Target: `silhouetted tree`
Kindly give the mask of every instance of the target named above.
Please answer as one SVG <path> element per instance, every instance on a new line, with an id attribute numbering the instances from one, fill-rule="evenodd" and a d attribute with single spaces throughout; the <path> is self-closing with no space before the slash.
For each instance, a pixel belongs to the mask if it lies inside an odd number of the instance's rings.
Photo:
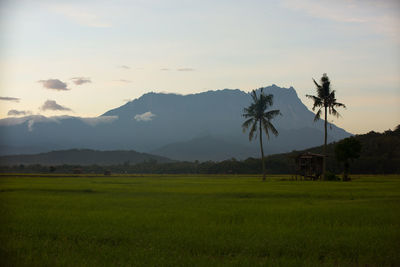
<path id="1" fill-rule="evenodd" d="M 392 132 L 399 133 L 400 133 L 400 124 L 396 126 L 394 131 Z"/>
<path id="2" fill-rule="evenodd" d="M 347 181 L 351 179 L 348 177 L 349 169 L 350 165 L 349 160 L 353 160 L 360 157 L 361 148 L 361 144 L 358 140 L 353 137 L 349 137 L 351 138 L 346 138 L 337 143 L 335 147 L 335 153 L 337 160 L 344 163 L 344 166 L 343 181 Z"/>
<path id="3" fill-rule="evenodd" d="M 273 94 L 265 95 L 263 92 L 263 88 L 260 88 L 260 93 L 258 96 L 256 90 L 253 90 L 250 94 L 253 100 L 249 107 L 244 108 L 244 112 L 243 116 L 247 120 L 242 124 L 243 132 L 250 128 L 249 137 L 250 142 L 255 136 L 259 135 L 262 162 L 263 174 L 263 181 L 265 181 L 266 177 L 263 146 L 262 139 L 262 128 L 264 130 L 268 139 L 269 139 L 269 130 L 276 136 L 278 135 L 278 132 L 271 122 L 272 119 L 279 114 L 280 114 L 280 110 L 275 110 L 267 111 L 267 109 L 273 105 Z"/>
<path id="4" fill-rule="evenodd" d="M 341 116 L 340 115 L 335 108 L 339 107 L 345 107 L 345 105 L 341 103 L 336 102 L 335 94 L 335 90 L 331 90 L 330 81 L 326 73 L 324 73 L 320 80 L 321 84 L 319 84 L 313 79 L 315 85 L 317 90 L 317 96 L 311 95 L 306 95 L 306 97 L 310 98 L 314 101 L 312 110 L 315 111 L 317 108 L 317 113 L 315 114 L 314 121 L 316 121 L 320 119 L 322 111 L 324 111 L 325 120 L 324 123 L 324 146 L 323 153 L 325 156 L 323 162 L 323 176 L 325 180 L 326 168 L 326 157 L 327 135 L 327 116 L 328 112 L 337 117 Z"/>

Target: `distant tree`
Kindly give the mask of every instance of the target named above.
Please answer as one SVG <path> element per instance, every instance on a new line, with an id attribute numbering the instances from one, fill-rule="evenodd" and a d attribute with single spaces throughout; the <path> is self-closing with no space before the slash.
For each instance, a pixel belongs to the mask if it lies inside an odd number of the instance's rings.
<path id="1" fill-rule="evenodd" d="M 396 134 L 400 133 L 400 123 L 399 126 L 398 124 L 393 132 L 398 133 Z"/>
<path id="2" fill-rule="evenodd" d="M 342 107 L 346 108 L 344 104 L 336 102 L 335 94 L 335 90 L 331 90 L 330 81 L 326 73 L 324 73 L 320 80 L 321 84 L 319 84 L 313 79 L 315 85 L 317 90 L 317 96 L 311 95 L 306 95 L 306 97 L 310 98 L 314 101 L 312 110 L 315 111 L 317 108 L 317 113 L 315 114 L 314 121 L 316 121 L 320 119 L 322 111 L 324 110 L 324 114 L 325 118 L 324 123 L 324 144 L 323 153 L 325 156 L 323 162 L 323 176 L 325 181 L 326 171 L 326 157 L 327 135 L 327 115 L 328 113 L 338 117 L 340 116 L 336 109 L 338 107 Z"/>
<path id="3" fill-rule="evenodd" d="M 266 174 L 264 156 L 262 137 L 262 128 L 264 130 L 268 139 L 269 139 L 269 132 L 272 132 L 276 137 L 279 133 L 271 122 L 271 120 L 277 115 L 281 114 L 279 110 L 275 110 L 267 111 L 267 109 L 273 105 L 273 94 L 265 95 L 263 92 L 263 88 L 260 88 L 260 93 L 258 96 L 256 90 L 251 91 L 252 102 L 248 108 L 244 108 L 243 118 L 244 116 L 247 120 L 242 124 L 243 132 L 250 128 L 249 135 L 249 139 L 250 141 L 255 137 L 259 136 L 261 153 L 263 173 L 263 181 L 267 180 L 266 179 Z"/>
<path id="4" fill-rule="evenodd" d="M 347 181 L 350 180 L 349 176 L 348 176 L 350 164 L 349 160 L 353 160 L 360 157 L 361 148 L 361 144 L 356 138 L 352 137 L 348 138 L 346 138 L 337 143 L 335 147 L 335 155 L 338 161 L 343 162 L 344 164 L 343 181 Z"/>

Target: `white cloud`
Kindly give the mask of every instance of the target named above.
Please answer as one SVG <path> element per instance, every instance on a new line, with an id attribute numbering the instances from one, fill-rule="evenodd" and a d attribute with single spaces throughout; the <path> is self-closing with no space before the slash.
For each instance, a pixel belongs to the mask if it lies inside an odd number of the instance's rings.
<path id="1" fill-rule="evenodd" d="M 133 118 L 137 121 L 150 121 L 152 120 L 155 115 L 156 117 L 156 115 L 149 111 L 141 114 L 134 115 L 136 116 Z"/>
<path id="2" fill-rule="evenodd" d="M 105 21 L 103 17 L 98 14 L 96 14 L 94 10 L 80 6 L 75 6 L 71 4 L 60 4 L 51 4 L 48 8 L 52 11 L 61 14 L 71 20 L 81 25 L 98 28 L 106 28 L 111 27 L 111 24 Z"/>
<path id="3" fill-rule="evenodd" d="M 62 120 L 69 119 L 78 119 L 87 124 L 91 126 L 95 126 L 98 124 L 106 123 L 110 123 L 118 118 L 118 116 L 111 116 L 89 117 L 77 117 L 62 115 L 64 116 L 56 116 L 48 117 L 40 115 L 30 115 L 32 116 L 19 117 L 15 117 L 0 119 L 0 126 L 9 126 L 22 124 L 27 122 L 27 126 L 29 131 L 33 131 L 34 124 L 39 122 L 43 123 L 47 123 L 51 122 L 56 123 L 61 123 Z"/>
<path id="4" fill-rule="evenodd" d="M 0 121 L 0 126 L 9 126 L 22 124 L 28 121 L 27 126 L 29 131 L 33 131 L 33 126 L 35 123 L 42 122 L 59 122 L 60 117 L 47 117 L 40 115 L 30 115 L 32 116 L 18 117 L 20 118 L 14 117 L 2 119 Z"/>
<path id="5" fill-rule="evenodd" d="M 282 6 L 289 9 L 302 12 L 312 17 L 344 23 L 356 23 L 361 24 L 365 27 L 374 31 L 374 32 L 384 34 L 397 41 L 400 42 L 400 18 L 399 14 L 400 8 L 400 2 L 397 0 L 380 1 L 362 0 L 345 1 L 341 0 L 334 1 L 322 0 L 282 0 Z"/>
<path id="6" fill-rule="evenodd" d="M 177 71 L 182 71 L 186 72 L 191 71 L 195 71 L 195 69 L 191 68 L 178 68 Z"/>
<path id="7" fill-rule="evenodd" d="M 117 117 L 119 116 L 100 116 L 98 117 L 86 117 L 88 118 L 79 117 L 80 120 L 89 125 L 94 126 L 98 124 L 106 123 L 110 123 L 119 118 Z"/>
<path id="8" fill-rule="evenodd" d="M 117 82 L 127 83 L 131 83 L 133 81 L 122 79 L 118 79 L 120 80 L 113 80 Z"/>

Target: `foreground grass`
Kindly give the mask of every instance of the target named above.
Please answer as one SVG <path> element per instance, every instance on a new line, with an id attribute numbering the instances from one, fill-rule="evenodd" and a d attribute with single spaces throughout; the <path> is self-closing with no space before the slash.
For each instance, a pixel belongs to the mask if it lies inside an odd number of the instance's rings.
<path id="1" fill-rule="evenodd" d="M 7 266 L 208 266 L 321 266 L 400 266 L 400 176 L 361 176 L 348 183 L 338 182 L 325 182 L 285 181 L 289 176 L 277 176 L 262 184 L 259 177 L 251 176 L 178 176 L 44 177 L 27 175 L 18 177 L 0 176 L 0 265 Z"/>

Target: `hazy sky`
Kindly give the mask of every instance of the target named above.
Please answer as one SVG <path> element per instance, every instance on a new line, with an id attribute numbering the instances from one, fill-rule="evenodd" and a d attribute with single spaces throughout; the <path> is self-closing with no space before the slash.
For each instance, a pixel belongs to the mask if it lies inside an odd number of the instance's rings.
<path id="1" fill-rule="evenodd" d="M 0 118 L 28 114 L 90 116 L 97 116 L 147 92 L 172 92 L 185 94 L 226 88 L 248 90 L 273 84 L 283 87 L 293 86 L 304 103 L 310 108 L 313 104 L 304 95 L 316 93 L 311 78 L 319 79 L 325 71 L 331 79 L 339 101 L 347 104 L 348 108 L 342 112 L 343 118 L 333 122 L 353 133 L 364 133 L 371 130 L 380 131 L 394 128 L 400 121 L 400 1 L 291 0 L 261 1 L 254 0 L 236 1 L 231 0 L 173 1 L 164 0 L 110 1 L 59 0 L 55 1 L 27 0 L 0 0 Z"/>

